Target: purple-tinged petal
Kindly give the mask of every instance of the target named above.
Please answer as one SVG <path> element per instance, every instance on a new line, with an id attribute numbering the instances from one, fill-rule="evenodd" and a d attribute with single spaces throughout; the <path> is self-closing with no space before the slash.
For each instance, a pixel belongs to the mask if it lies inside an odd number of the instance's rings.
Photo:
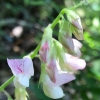
<path id="1" fill-rule="evenodd" d="M 46 70 L 49 77 L 50 77 L 51 81 L 55 83 L 56 81 L 55 77 L 55 73 L 56 61 L 53 59 L 51 59 L 49 63 L 47 65 Z"/>
<path id="2" fill-rule="evenodd" d="M 72 55 L 76 57 L 80 57 L 81 56 L 81 52 L 79 48 L 75 47 L 74 46 L 74 50 L 68 50 L 67 52 Z"/>
<path id="3" fill-rule="evenodd" d="M 75 79 L 75 76 L 72 74 L 61 70 L 59 65 L 58 64 L 57 62 L 57 68 L 55 68 L 55 74 L 56 82 L 55 83 L 48 81 L 48 84 L 51 86 L 59 86 L 69 82 Z"/>
<path id="4" fill-rule="evenodd" d="M 48 52 L 50 49 L 50 44 L 49 46 L 48 42 L 44 42 L 41 47 L 39 51 L 40 57 L 42 61 L 42 62 L 46 63 L 48 58 Z"/>
<path id="5" fill-rule="evenodd" d="M 72 24 L 77 28 L 81 30 L 84 29 L 82 27 L 80 18 L 76 18 L 78 19 L 72 20 Z"/>
<path id="6" fill-rule="evenodd" d="M 72 39 L 67 32 L 66 34 L 59 33 L 59 40 L 66 49 L 70 49 L 73 50 L 74 48 L 74 44 Z"/>
<path id="7" fill-rule="evenodd" d="M 8 59 L 7 57 L 7 62 L 12 71 L 12 72 L 15 76 L 20 73 L 23 73 L 23 60 L 21 59 Z"/>
<path id="8" fill-rule="evenodd" d="M 68 54 L 66 54 L 66 56 L 68 60 L 67 60 L 69 65 L 75 70 L 77 70 L 81 69 L 81 70 L 85 68 L 86 67 L 86 63 L 85 60 L 77 58 L 77 57 L 72 56 Z"/>
<path id="9" fill-rule="evenodd" d="M 24 62 L 23 68 L 24 74 L 28 75 L 29 76 L 33 76 L 34 74 L 33 62 L 32 61 L 30 57 L 27 56 L 23 58 L 23 62 Z"/>

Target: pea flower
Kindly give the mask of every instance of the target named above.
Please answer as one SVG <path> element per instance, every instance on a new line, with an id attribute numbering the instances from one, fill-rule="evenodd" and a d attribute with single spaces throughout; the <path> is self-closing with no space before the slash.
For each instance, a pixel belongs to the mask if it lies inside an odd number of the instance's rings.
<path id="1" fill-rule="evenodd" d="M 43 85 L 43 90 L 45 94 L 46 95 L 51 98 L 56 99 L 61 98 L 65 95 L 64 94 L 60 86 L 71 81 L 75 79 L 74 75 L 70 73 L 68 73 L 64 71 L 62 71 L 58 63 L 56 62 L 58 61 L 55 62 L 56 66 L 54 68 L 55 78 L 55 82 L 52 82 L 46 71 L 45 66 L 42 66 L 42 70 L 40 78 L 40 81 Z M 51 73 L 52 75 L 52 70 Z"/>
<path id="2" fill-rule="evenodd" d="M 15 78 L 14 79 L 14 84 L 16 88 L 24 88 L 29 86 L 29 81 L 30 77 L 34 75 L 33 63 L 32 62 L 31 58 L 28 56 L 27 56 L 22 59 L 7 59 L 8 64 L 11 69 L 13 74 L 14 74 Z"/>
<path id="3" fill-rule="evenodd" d="M 77 57 L 75 57 L 69 54 L 65 53 L 66 57 L 65 60 L 66 58 L 66 62 L 64 63 L 60 61 L 60 65 L 62 65 L 61 68 L 63 71 L 66 71 L 74 73 L 75 71 L 84 69 L 86 67 L 86 63 L 84 59 L 81 59 Z M 70 69 L 71 70 L 68 69 L 69 67 Z"/>
<path id="4" fill-rule="evenodd" d="M 81 23 L 80 17 L 72 10 L 67 10 L 67 14 L 66 12 L 68 20 L 74 27 L 75 27 L 79 29 L 83 29 Z"/>
<path id="5" fill-rule="evenodd" d="M 51 44 L 52 40 L 51 42 L 52 38 L 52 32 L 51 25 L 48 25 L 47 28 L 45 28 L 42 40 L 41 46 L 39 51 L 40 57 L 42 62 L 46 63 L 49 57 L 49 55 Z"/>
<path id="6" fill-rule="evenodd" d="M 59 36 L 58 37 L 60 42 L 65 48 L 73 50 L 71 49 L 74 49 L 74 46 L 73 41 L 71 37 L 72 37 L 72 33 L 71 32 L 69 23 L 63 18 L 62 19 L 60 23 L 60 24 Z"/>
<path id="7" fill-rule="evenodd" d="M 78 40 L 83 40 L 83 28 L 81 24 L 81 20 L 79 16 L 73 11 L 71 10 L 67 10 L 67 18 L 68 20 L 71 24 L 71 28 L 72 32 Z"/>

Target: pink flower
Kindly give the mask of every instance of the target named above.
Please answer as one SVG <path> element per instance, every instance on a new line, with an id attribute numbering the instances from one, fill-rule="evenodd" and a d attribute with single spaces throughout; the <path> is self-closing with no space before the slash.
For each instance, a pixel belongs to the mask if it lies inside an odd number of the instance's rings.
<path id="1" fill-rule="evenodd" d="M 34 75 L 34 72 L 33 65 L 32 61 L 30 57 L 26 56 L 25 58 L 21 59 L 7 59 L 8 64 L 12 71 L 12 72 L 14 75 L 15 76 L 14 81 L 15 87 L 19 87 L 23 86 L 24 87 L 28 87 L 29 85 L 29 81 L 30 77 Z"/>
<path id="2" fill-rule="evenodd" d="M 80 59 L 77 57 L 72 56 L 66 53 L 66 56 L 67 62 L 73 70 L 79 70 L 80 69 L 81 70 L 85 68 L 86 67 L 86 63 L 85 60 L 81 59 Z"/>
<path id="3" fill-rule="evenodd" d="M 80 59 L 77 57 L 75 57 L 69 54 L 65 53 L 66 57 L 65 60 L 66 58 L 66 62 L 64 63 L 60 61 L 59 64 L 62 65 L 61 68 L 63 71 L 67 71 L 71 73 L 74 73 L 74 71 L 79 70 L 81 70 L 85 68 L 86 67 L 86 63 L 85 60 L 81 59 Z"/>
<path id="4" fill-rule="evenodd" d="M 71 10 L 67 10 L 67 17 L 69 22 L 75 27 L 81 30 L 83 29 L 81 23 L 80 17 L 73 11 Z"/>
<path id="5" fill-rule="evenodd" d="M 58 63 L 56 62 L 58 61 L 55 62 L 56 66 L 52 68 L 54 68 L 54 71 L 50 71 L 51 75 L 54 74 L 55 78 L 54 76 L 55 80 L 55 82 L 52 82 L 50 78 L 50 75 L 49 77 L 47 73 L 49 72 L 46 72 L 45 67 L 43 68 L 42 69 L 40 81 L 41 82 L 43 83 L 43 90 L 46 95 L 51 98 L 56 99 L 61 98 L 65 95 L 64 94 L 61 88 L 59 87 L 62 85 L 71 81 L 75 79 L 74 75 L 65 71 L 62 71 Z"/>

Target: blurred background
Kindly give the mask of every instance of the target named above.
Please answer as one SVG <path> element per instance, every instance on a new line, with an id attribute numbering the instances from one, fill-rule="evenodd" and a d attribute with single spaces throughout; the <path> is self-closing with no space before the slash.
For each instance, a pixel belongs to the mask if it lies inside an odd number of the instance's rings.
<path id="1" fill-rule="evenodd" d="M 29 53 L 34 50 L 39 43 L 42 37 L 43 31 L 44 28 L 50 23 L 54 20 L 59 13 L 64 7 L 68 8 L 73 6 L 79 3 L 81 1 L 79 0 L 0 0 L 0 85 L 4 83 L 7 79 L 9 79 L 12 75 L 10 68 L 8 67 L 6 59 L 9 58 L 21 58 Z M 84 40 L 80 42 L 84 43 L 83 44 L 82 50 L 81 48 L 82 53 L 82 57 L 86 60 L 87 64 L 86 68 L 82 71 L 78 71 L 76 76 L 76 80 L 62 86 L 63 90 L 64 90 L 65 96 L 61 99 L 58 100 L 100 100 L 100 1 L 98 0 L 84 0 L 86 3 L 82 6 L 76 9 L 75 12 L 81 17 L 84 30 Z M 45 96 L 41 88 L 38 88 L 38 84 L 40 73 L 40 62 L 38 58 L 34 58 L 33 60 L 35 69 L 35 76 L 31 78 L 30 86 L 27 90 L 29 94 L 30 98 L 30 100 L 53 100 Z M 10 85 L 5 88 L 5 89 L 14 99 L 14 90 L 13 81 Z M 7 100 L 7 99 L 6 95 L 2 92 L 0 92 L 0 100 Z M 55 27 L 53 37 L 57 39 L 58 29 L 58 27 Z"/>

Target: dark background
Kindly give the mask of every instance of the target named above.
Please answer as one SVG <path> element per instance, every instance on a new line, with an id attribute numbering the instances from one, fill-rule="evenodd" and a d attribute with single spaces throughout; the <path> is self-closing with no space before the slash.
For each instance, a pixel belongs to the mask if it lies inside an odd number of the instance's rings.
<path id="1" fill-rule="evenodd" d="M 4 83 L 7 79 L 9 79 L 12 75 L 10 68 L 8 67 L 6 59 L 9 58 L 21 58 L 29 53 L 34 50 L 39 43 L 42 37 L 43 31 L 44 28 L 50 23 L 54 20 L 59 13 L 64 7 L 68 8 L 71 7 L 80 2 L 80 0 L 0 0 L 0 85 Z M 62 86 L 63 90 L 64 90 L 65 96 L 61 99 L 58 100 L 100 100 L 100 1 L 98 0 L 84 0 L 85 4 L 75 10 L 77 14 L 81 17 L 84 30 L 84 40 L 80 42 L 84 43 L 83 44 L 82 50 L 81 48 L 82 53 L 82 57 L 86 60 L 87 64 L 86 68 L 82 71 L 78 71 L 76 75 L 76 80 Z M 36 59 L 33 59 L 35 70 L 35 76 L 31 78 L 30 86 L 27 90 L 29 94 L 30 98 L 30 100 L 53 100 L 51 99 L 46 97 L 41 89 L 42 88 L 38 88 L 38 84 L 40 73 L 40 62 L 38 58 L 34 58 Z M 14 89 L 13 82 L 8 86 L 7 86 L 5 90 L 14 98 Z M 7 99 L 6 95 L 2 92 L 0 92 L 0 100 L 7 100 Z M 58 31 L 58 27 L 55 27 L 53 35 L 54 38 L 57 38 Z"/>

